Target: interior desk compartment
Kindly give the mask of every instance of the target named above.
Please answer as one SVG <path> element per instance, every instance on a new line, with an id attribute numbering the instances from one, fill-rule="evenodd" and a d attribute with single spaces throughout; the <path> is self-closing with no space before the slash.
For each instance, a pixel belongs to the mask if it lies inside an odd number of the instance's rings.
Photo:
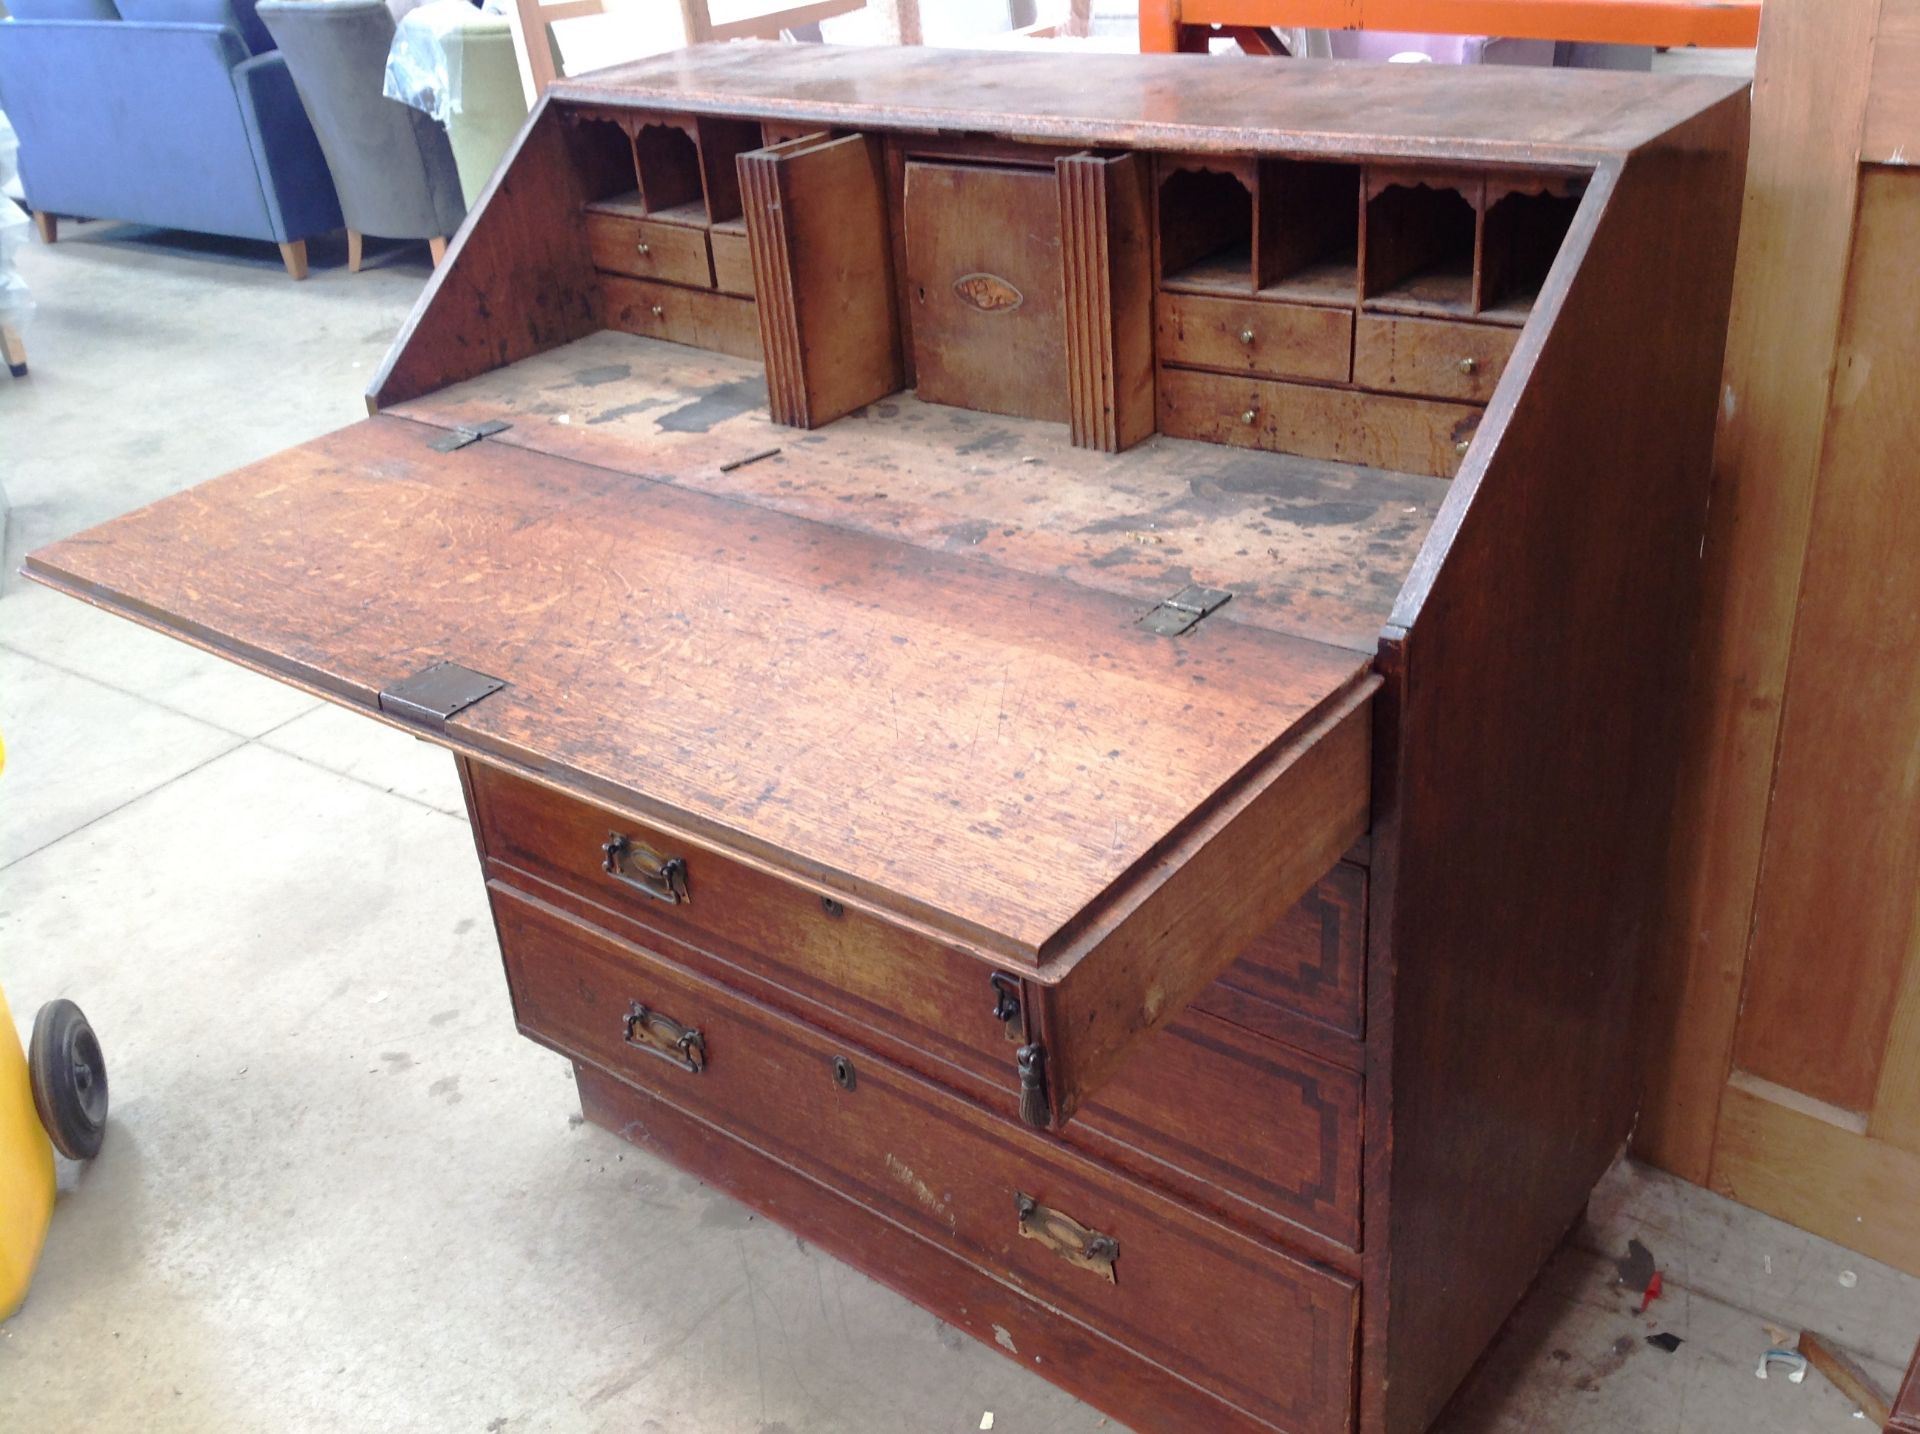
<path id="1" fill-rule="evenodd" d="M 1475 277 L 1480 213 L 1484 204 L 1485 180 L 1482 174 L 1371 166 L 1366 171 L 1366 199 L 1362 232 L 1361 299 L 1367 307 L 1420 316 L 1470 318 L 1475 311 Z"/>
<path id="2" fill-rule="evenodd" d="M 1264 376 L 1344 383 L 1349 379 L 1355 321 L 1351 310 L 1165 292 L 1157 300 L 1158 355 L 1162 363 L 1245 372 Z"/>
<path id="3" fill-rule="evenodd" d="M 1005 1122 L 851 1042 L 841 1041 L 495 886 L 492 892 L 517 1022 L 526 1034 L 631 1083 L 727 1137 L 779 1161 L 978 1269 L 986 1270 L 1256 1417 L 1297 1434 L 1334 1434 L 1347 1428 L 1357 1299 L 1351 1281 L 1249 1238 L 1088 1158 Z"/>

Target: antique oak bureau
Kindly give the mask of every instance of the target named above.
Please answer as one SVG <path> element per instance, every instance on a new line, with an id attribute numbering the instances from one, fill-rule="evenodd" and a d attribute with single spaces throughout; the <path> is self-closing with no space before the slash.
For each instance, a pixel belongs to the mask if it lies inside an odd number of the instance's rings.
<path id="1" fill-rule="evenodd" d="M 555 86 L 457 238 L 372 387 L 369 419 L 33 554 L 31 576 L 441 744 L 457 754 L 519 1028 L 573 1060 L 587 1115 L 715 1184 L 1140 1430 L 1418 1431 L 1428 1426 L 1573 1221 L 1634 1120 L 1633 975 L 1662 860 L 1745 148 L 1747 97 L 1728 81 L 1600 74 L 745 45 L 698 48 Z"/>

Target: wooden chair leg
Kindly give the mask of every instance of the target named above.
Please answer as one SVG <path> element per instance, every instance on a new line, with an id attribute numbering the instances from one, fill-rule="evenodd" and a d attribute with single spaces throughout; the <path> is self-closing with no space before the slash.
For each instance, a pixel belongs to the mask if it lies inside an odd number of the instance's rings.
<path id="1" fill-rule="evenodd" d="M 437 267 L 443 261 L 446 254 L 449 241 L 446 236 L 436 236 L 428 240 L 433 265 Z"/>
<path id="2" fill-rule="evenodd" d="M 362 269 L 364 236 L 358 231 L 347 229 L 347 268 L 350 273 L 358 273 Z"/>
<path id="3" fill-rule="evenodd" d="M 288 243 L 280 243 L 279 247 L 284 264 L 290 277 L 296 281 L 306 279 L 308 272 L 308 261 L 306 241 L 301 240 Z"/>
<path id="4" fill-rule="evenodd" d="M 0 352 L 10 372 L 16 378 L 25 376 L 27 372 L 27 358 L 23 341 L 19 333 L 10 327 L 0 324 Z"/>
<path id="5" fill-rule="evenodd" d="M 58 219 L 55 214 L 44 211 L 34 211 L 33 218 L 38 235 L 42 242 L 52 244 L 57 241 Z"/>

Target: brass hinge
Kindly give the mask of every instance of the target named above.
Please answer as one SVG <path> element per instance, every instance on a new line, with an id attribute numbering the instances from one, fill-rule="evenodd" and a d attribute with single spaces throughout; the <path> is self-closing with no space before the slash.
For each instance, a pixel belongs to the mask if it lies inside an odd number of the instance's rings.
<path id="1" fill-rule="evenodd" d="M 1195 585 L 1190 585 L 1163 601 L 1138 621 L 1138 625 L 1158 635 L 1177 636 L 1187 632 L 1204 618 L 1227 603 L 1232 595 L 1230 591 Z"/>
<path id="2" fill-rule="evenodd" d="M 452 662 L 444 661 L 432 665 L 382 690 L 377 697 L 380 711 L 442 732 L 449 717 L 508 686 L 506 682 Z"/>
<path id="3" fill-rule="evenodd" d="M 453 452 L 511 427 L 511 423 L 503 420 L 488 420 L 478 424 L 457 426 L 429 443 L 430 449 L 443 453 Z"/>

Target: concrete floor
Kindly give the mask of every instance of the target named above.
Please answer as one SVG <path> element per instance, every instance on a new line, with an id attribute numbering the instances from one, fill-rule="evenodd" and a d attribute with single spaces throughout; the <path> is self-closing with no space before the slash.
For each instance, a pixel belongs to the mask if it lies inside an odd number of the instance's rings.
<path id="1" fill-rule="evenodd" d="M 450 760 L 437 751 L 8 576 L 0 593 L 0 726 L 9 748 L 0 788 L 0 975 L 19 1014 L 63 993 L 87 1007 L 111 1061 L 114 1114 L 104 1154 L 90 1169 L 62 1168 L 63 1195 L 31 1301 L 0 1332 L 0 1431 L 662 1431 L 666 1434 L 882 1434 L 926 1430 L 1058 1431 L 1115 1428 L 1034 1376 L 686 1177 L 578 1120 L 567 1064 L 515 1036 Z M 5 570 L 27 549 L 360 416 L 360 391 L 427 274 L 423 252 L 395 247 L 356 277 L 323 245 L 308 283 L 288 282 L 271 249 L 93 224 L 24 257 L 42 312 L 28 336 L 32 377 L 0 386 L 0 478 L 15 502 Z M 1664 1177 L 1623 1164 L 1445 1424 L 1448 1434 L 1857 1430 L 1849 1405 L 1825 1384 L 1753 1377 L 1766 1344 L 1806 1322 L 1835 1334 L 1890 1381 L 1920 1332 L 1920 1282 Z M 1612 1263 L 1632 1237 L 1646 1242 L 1665 1271 L 1666 1296 L 1641 1318 Z M 1671 1355 L 1643 1343 L 1663 1329 L 1687 1340 Z"/>

